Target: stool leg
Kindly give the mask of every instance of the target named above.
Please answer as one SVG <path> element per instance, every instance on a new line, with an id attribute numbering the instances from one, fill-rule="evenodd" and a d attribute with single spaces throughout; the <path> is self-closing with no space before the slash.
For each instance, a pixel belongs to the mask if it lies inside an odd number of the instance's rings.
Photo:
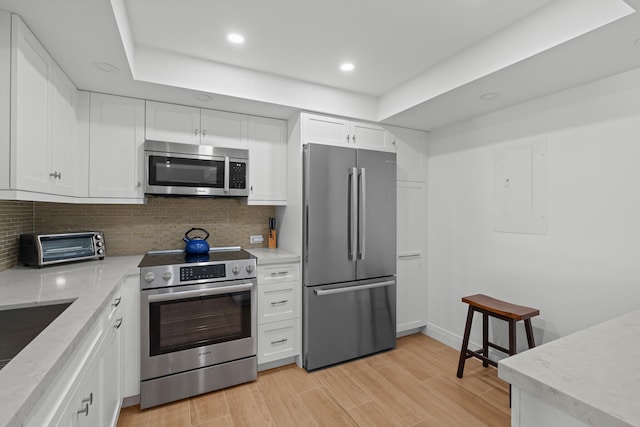
<path id="1" fill-rule="evenodd" d="M 517 350 L 516 341 L 516 321 L 512 319 L 511 318 L 508 322 L 509 326 L 509 354 L 510 356 L 516 354 L 516 348 Z"/>
<path id="2" fill-rule="evenodd" d="M 525 327 L 528 343 L 530 349 L 534 347 L 535 347 L 535 343 L 534 338 L 531 321 L 531 319 L 525 319 L 524 321 Z"/>
<path id="3" fill-rule="evenodd" d="M 489 327 L 489 317 L 487 313 L 483 313 L 483 354 L 485 358 L 488 358 L 489 340 L 488 336 L 489 330 L 488 325 Z M 483 360 L 483 367 L 486 367 L 485 368 L 489 366 L 488 362 L 487 362 Z"/>
<path id="4" fill-rule="evenodd" d="M 473 320 L 474 308 L 471 306 L 469 306 L 462 346 L 461 348 L 458 368 L 457 373 L 458 378 L 463 378 L 463 372 L 467 355 L 467 349 L 471 330 L 472 320 Z"/>

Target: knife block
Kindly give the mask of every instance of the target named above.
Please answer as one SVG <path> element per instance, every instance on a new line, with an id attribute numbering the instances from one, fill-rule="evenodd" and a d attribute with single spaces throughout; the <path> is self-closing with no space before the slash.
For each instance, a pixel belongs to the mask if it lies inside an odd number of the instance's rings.
<path id="1" fill-rule="evenodd" d="M 271 229 L 270 231 L 269 229 L 268 244 L 269 249 L 274 249 L 277 247 L 276 242 L 276 231 L 275 229 Z"/>

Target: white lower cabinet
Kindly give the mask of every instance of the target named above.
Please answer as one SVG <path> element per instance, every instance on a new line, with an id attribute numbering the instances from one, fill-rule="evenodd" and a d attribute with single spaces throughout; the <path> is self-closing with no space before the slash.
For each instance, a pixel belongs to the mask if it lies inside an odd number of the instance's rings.
<path id="1" fill-rule="evenodd" d="M 271 368 L 282 364 L 290 363 L 291 359 L 300 355 L 300 296 L 301 283 L 299 262 L 291 263 L 258 265 L 258 290 L 257 294 L 258 314 L 258 370 Z"/>
<path id="2" fill-rule="evenodd" d="M 421 182 L 397 181 L 397 303 L 396 331 L 400 333 L 409 331 L 426 326 L 427 320 L 427 292 L 426 269 L 426 231 L 427 227 L 426 206 L 426 184 Z"/>
<path id="3" fill-rule="evenodd" d="M 283 321 L 258 325 L 258 363 L 263 364 L 295 356 L 298 354 L 297 347 L 298 342 L 297 335 L 298 335 L 297 318 Z"/>
<path id="4" fill-rule="evenodd" d="M 130 276 L 125 279 L 123 290 L 124 306 L 124 317 L 127 321 L 123 325 L 123 397 L 126 398 L 140 395 L 140 280 L 139 276 Z"/>
<path id="5" fill-rule="evenodd" d="M 102 313 L 91 327 L 87 336 L 64 367 L 53 384 L 44 394 L 37 404 L 36 409 L 22 425 L 28 427 L 54 426 L 75 427 L 112 427 L 116 425 L 122 401 L 122 339 L 121 326 L 124 322 L 123 311 L 122 285 Z"/>

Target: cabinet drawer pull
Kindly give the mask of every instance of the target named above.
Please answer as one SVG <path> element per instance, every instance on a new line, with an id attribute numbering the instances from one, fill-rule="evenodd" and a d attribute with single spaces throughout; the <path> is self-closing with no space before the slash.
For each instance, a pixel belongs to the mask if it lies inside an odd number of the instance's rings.
<path id="1" fill-rule="evenodd" d="M 280 276 L 285 275 L 289 273 L 288 271 L 282 271 L 278 272 L 273 272 L 269 274 L 272 276 Z"/>
<path id="2" fill-rule="evenodd" d="M 271 341 L 271 345 L 273 345 L 283 343 L 288 341 L 287 337 L 282 339 L 274 341 Z"/>
<path id="3" fill-rule="evenodd" d="M 199 132 L 198 128 L 197 130 L 196 128 L 194 131 L 194 136 L 197 136 Z"/>
<path id="4" fill-rule="evenodd" d="M 288 300 L 280 300 L 282 301 L 277 301 L 269 303 L 272 305 L 279 305 L 284 304 L 288 302 Z"/>
<path id="5" fill-rule="evenodd" d="M 121 317 L 117 319 L 115 323 L 114 321 L 114 329 L 119 329 L 121 326 L 123 322 L 123 318 Z"/>
<path id="6" fill-rule="evenodd" d="M 399 255 L 398 258 L 403 259 L 412 258 L 416 258 L 421 257 L 421 254 L 409 254 L 405 255 Z"/>
<path id="7" fill-rule="evenodd" d="M 117 297 L 116 299 L 115 297 L 113 304 L 112 302 L 112 307 L 116 307 L 119 306 L 120 303 L 122 298 L 121 297 Z"/>

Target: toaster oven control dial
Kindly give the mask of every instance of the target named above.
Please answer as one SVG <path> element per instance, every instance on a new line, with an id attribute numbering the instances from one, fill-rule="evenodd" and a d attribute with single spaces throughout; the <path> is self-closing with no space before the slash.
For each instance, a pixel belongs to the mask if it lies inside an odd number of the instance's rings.
<path id="1" fill-rule="evenodd" d="M 147 272 L 144 277 L 144 279 L 145 281 L 150 283 L 151 282 L 155 279 L 155 276 L 153 272 Z"/>
<path id="2" fill-rule="evenodd" d="M 96 250 L 98 251 L 96 251 L 98 255 L 100 255 L 104 254 L 104 249 L 100 248 L 98 249 Z"/>

